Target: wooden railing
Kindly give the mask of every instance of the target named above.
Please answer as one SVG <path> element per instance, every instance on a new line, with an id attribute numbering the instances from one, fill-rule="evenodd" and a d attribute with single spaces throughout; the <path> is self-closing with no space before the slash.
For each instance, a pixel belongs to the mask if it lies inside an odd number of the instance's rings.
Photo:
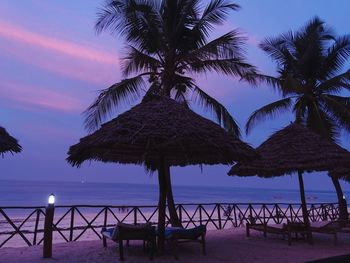
<path id="1" fill-rule="evenodd" d="M 117 206 L 83 205 L 77 205 L 73 206 L 56 206 L 53 225 L 54 235 L 54 242 L 66 242 L 101 238 L 100 230 L 104 227 L 110 227 L 115 226 L 117 222 L 131 223 L 135 224 L 149 222 L 156 224 L 157 220 L 157 206 Z M 247 223 L 280 223 L 289 221 L 294 222 L 302 222 L 301 204 L 288 204 L 284 203 L 274 204 L 250 204 L 242 203 L 238 204 L 230 203 L 209 203 L 207 204 L 179 204 L 176 206 L 178 214 L 183 226 L 187 228 L 203 224 L 209 229 L 220 229 L 243 226 Z M 0 248 L 7 246 L 40 245 L 43 241 L 43 237 L 45 213 L 45 207 L 0 207 Z M 310 221 L 335 220 L 339 217 L 338 203 L 328 203 L 324 204 L 319 203 L 308 205 L 308 212 Z M 169 218 L 167 214 L 167 225 Z"/>

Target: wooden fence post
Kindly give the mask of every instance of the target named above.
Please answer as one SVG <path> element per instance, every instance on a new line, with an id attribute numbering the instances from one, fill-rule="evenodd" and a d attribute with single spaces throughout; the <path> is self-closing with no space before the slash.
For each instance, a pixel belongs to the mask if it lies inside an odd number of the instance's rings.
<path id="1" fill-rule="evenodd" d="M 179 211 L 179 219 L 182 225 L 183 222 L 182 221 L 182 206 L 181 203 L 178 207 Z"/>
<path id="2" fill-rule="evenodd" d="M 104 223 L 103 227 L 106 228 L 107 226 L 108 212 L 108 207 L 103 208 L 105 209 L 104 218 Z"/>
<path id="3" fill-rule="evenodd" d="M 54 208 L 54 196 L 52 193 L 49 198 L 49 203 L 46 208 L 46 212 L 44 228 L 44 238 L 43 243 L 44 241 L 43 248 L 43 257 L 46 258 L 51 258 L 52 256 L 52 248 L 53 228 Z"/>
<path id="4" fill-rule="evenodd" d="M 71 213 L 70 224 L 70 232 L 69 241 L 73 241 L 74 221 L 75 208 L 74 205 L 71 209 Z"/>
<path id="5" fill-rule="evenodd" d="M 34 231 L 33 245 L 36 245 L 37 241 L 37 236 L 38 228 L 40 217 L 40 212 L 42 212 L 38 209 L 36 209 L 36 217 Z"/>
<path id="6" fill-rule="evenodd" d="M 134 207 L 134 225 L 138 224 L 137 223 L 137 207 Z"/>
<path id="7" fill-rule="evenodd" d="M 267 223 L 266 220 L 266 206 L 264 203 L 262 207 L 263 211 L 263 224 L 265 225 Z"/>
<path id="8" fill-rule="evenodd" d="M 221 214 L 221 209 L 219 208 L 221 208 L 220 204 L 216 204 L 217 208 L 218 218 L 219 229 L 222 229 Z"/>
<path id="9" fill-rule="evenodd" d="M 236 208 L 236 204 L 231 205 L 233 206 L 234 221 L 234 226 L 237 227 L 238 227 L 237 219 Z M 232 213 L 232 210 L 231 211 Z"/>

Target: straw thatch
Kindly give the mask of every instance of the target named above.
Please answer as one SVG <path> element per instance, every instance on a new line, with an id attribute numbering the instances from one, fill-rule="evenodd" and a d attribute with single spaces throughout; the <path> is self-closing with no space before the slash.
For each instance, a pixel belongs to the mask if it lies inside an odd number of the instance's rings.
<path id="1" fill-rule="evenodd" d="M 348 167 L 340 167 L 333 170 L 329 171 L 329 175 L 336 178 L 345 180 L 346 181 L 350 182 L 350 160 L 347 166 Z"/>
<path id="2" fill-rule="evenodd" d="M 79 165 L 86 160 L 96 160 L 107 162 L 146 164 L 156 168 L 161 157 L 165 158 L 166 163 L 170 166 L 183 166 L 193 164 L 231 164 L 235 161 L 248 159 L 255 157 L 254 149 L 228 133 L 218 125 L 200 116 L 181 104 L 173 100 L 155 95 L 148 95 L 141 103 L 114 119 L 106 123 L 96 132 L 81 139 L 79 143 L 70 147 L 67 160 L 73 165 Z"/>
<path id="3" fill-rule="evenodd" d="M 0 154 L 3 154 L 7 152 L 13 153 L 17 153 L 21 152 L 22 148 L 18 143 L 18 141 L 7 132 L 4 128 L 0 126 Z"/>
<path id="4" fill-rule="evenodd" d="M 311 131 L 305 127 L 297 124 L 292 124 L 274 134 L 257 148 L 257 152 L 260 157 L 250 162 L 244 162 L 236 164 L 230 171 L 228 175 L 248 176 L 273 177 L 300 171 L 310 172 L 315 171 L 329 171 L 341 167 L 345 167 L 350 157 L 350 153 L 335 143 Z"/>

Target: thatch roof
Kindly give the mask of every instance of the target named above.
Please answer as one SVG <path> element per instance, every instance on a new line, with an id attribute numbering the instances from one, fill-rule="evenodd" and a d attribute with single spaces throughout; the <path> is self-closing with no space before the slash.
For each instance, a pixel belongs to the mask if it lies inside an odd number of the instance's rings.
<path id="1" fill-rule="evenodd" d="M 18 143 L 18 141 L 7 132 L 4 128 L 0 126 L 0 154 L 7 153 L 5 152 L 15 153 L 19 153 L 22 149 L 22 148 Z"/>
<path id="2" fill-rule="evenodd" d="M 346 181 L 350 182 L 350 160 L 347 167 L 340 168 L 342 167 L 337 168 L 333 170 L 329 171 L 329 175 L 336 178 L 345 180 Z"/>
<path id="3" fill-rule="evenodd" d="M 70 147 L 67 160 L 73 165 L 79 165 L 86 160 L 97 160 L 105 162 L 129 163 L 146 164 L 156 168 L 161 156 L 165 157 L 167 164 L 171 166 L 183 166 L 193 164 L 231 164 L 235 161 L 256 157 L 254 149 L 227 132 L 218 125 L 207 119 L 200 116 L 181 104 L 171 99 L 149 94 L 141 103 L 114 119 L 104 124 L 96 132 L 81 139 L 79 143 Z"/>
<path id="4" fill-rule="evenodd" d="M 279 176 L 299 171 L 311 172 L 312 171 L 328 171 L 340 167 L 346 167 L 346 163 L 350 157 L 350 153 L 335 143 L 311 131 L 305 127 L 297 124 L 292 124 L 275 133 L 267 140 L 256 149 L 260 157 L 250 162 L 241 162 L 237 164 L 229 171 L 229 175 L 248 176 L 252 176 L 257 175 L 261 177 L 268 177 Z"/>

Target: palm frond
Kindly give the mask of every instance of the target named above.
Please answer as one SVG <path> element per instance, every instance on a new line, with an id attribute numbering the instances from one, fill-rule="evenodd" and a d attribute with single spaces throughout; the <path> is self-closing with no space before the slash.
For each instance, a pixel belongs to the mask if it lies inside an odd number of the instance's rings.
<path id="1" fill-rule="evenodd" d="M 206 7 L 202 15 L 197 24 L 198 25 L 204 25 L 210 23 L 208 24 L 218 25 L 223 23 L 228 16 L 230 11 L 236 11 L 240 9 L 239 5 L 232 2 L 233 1 L 221 0 L 212 0 Z"/>
<path id="2" fill-rule="evenodd" d="M 343 128 L 347 131 L 350 132 L 350 99 L 349 97 L 345 97 L 330 95 L 321 95 L 321 100 L 323 107 L 327 112 L 330 117 L 337 123 L 339 127 Z"/>
<path id="3" fill-rule="evenodd" d="M 123 59 L 122 72 L 122 73 L 125 77 L 132 73 L 138 73 L 146 71 L 150 71 L 157 72 L 157 69 L 161 67 L 161 62 L 156 58 L 150 55 L 145 53 L 130 45 L 128 47 L 128 52 L 127 50 L 128 56 Z"/>
<path id="4" fill-rule="evenodd" d="M 317 86 L 317 92 L 322 93 L 337 93 L 341 91 L 343 89 L 349 90 L 350 92 L 350 70 L 346 71 L 346 72 L 333 77 L 322 82 Z"/>
<path id="5" fill-rule="evenodd" d="M 306 126 L 307 104 L 307 99 L 303 96 L 298 96 L 295 101 L 293 107 L 293 112 L 295 116 L 295 122 L 302 125 Z"/>
<path id="6" fill-rule="evenodd" d="M 280 78 L 262 74 L 257 72 L 258 73 L 251 73 L 245 74 L 242 78 L 242 79 L 247 81 L 251 84 L 255 86 L 256 86 L 259 84 L 264 83 L 272 87 L 277 91 L 279 92 L 281 90 L 282 82 Z"/>
<path id="7" fill-rule="evenodd" d="M 210 110 L 215 114 L 217 122 L 222 126 L 229 132 L 238 137 L 240 137 L 240 130 L 238 125 L 234 119 L 223 105 L 216 100 L 197 86 L 196 86 L 194 87 L 193 88 L 194 96 L 194 100 L 200 105 L 204 108 Z"/>
<path id="8" fill-rule="evenodd" d="M 242 46 L 245 44 L 246 38 L 242 36 L 238 30 L 234 30 L 227 33 L 201 46 L 189 53 L 184 56 L 182 60 L 190 62 L 199 59 L 213 59 L 228 58 L 243 57 L 243 51 Z"/>
<path id="9" fill-rule="evenodd" d="M 126 3 L 122 0 L 118 1 L 119 0 L 108 0 L 110 1 L 106 1 L 106 3 L 104 7 L 98 10 L 97 16 L 97 20 L 95 25 L 95 29 L 97 33 L 101 33 L 101 32 L 109 29 L 114 35 L 116 32 L 112 31 L 116 29 L 118 33 L 120 30 L 123 11 L 125 8 Z"/>
<path id="10" fill-rule="evenodd" d="M 260 121 L 262 121 L 268 118 L 274 118 L 279 114 L 282 112 L 289 110 L 291 106 L 293 101 L 291 97 L 290 97 L 279 100 L 264 106 L 257 110 L 253 112 L 253 114 L 249 117 L 245 127 L 246 133 L 247 134 L 249 134 L 252 128 Z"/>
<path id="11" fill-rule="evenodd" d="M 140 75 L 129 79 L 125 79 L 120 82 L 113 85 L 106 89 L 102 90 L 96 100 L 85 110 L 83 114 L 85 117 L 85 128 L 89 131 L 93 131 L 97 129 L 100 125 L 123 101 L 129 104 L 133 100 L 139 98 L 141 90 L 145 85 L 142 75 Z"/>
<path id="12" fill-rule="evenodd" d="M 349 58 L 350 56 L 350 35 L 344 35 L 346 36 L 342 36 L 335 39 L 335 43 L 329 47 L 326 53 L 322 64 L 319 71 L 319 78 L 322 79 L 327 79 L 333 77 L 344 65 Z"/>
<path id="13" fill-rule="evenodd" d="M 316 102 L 313 102 L 313 103 L 309 105 L 307 114 L 306 119 L 306 124 L 308 128 L 324 137 L 329 138 L 335 141 L 339 138 L 339 127 L 336 122 L 323 108 L 320 101 Z"/>
<path id="14" fill-rule="evenodd" d="M 162 47 L 159 42 L 162 32 L 160 31 L 161 27 L 161 21 L 162 19 L 159 13 L 159 6 L 158 1 L 150 0 L 108 0 L 104 8 L 99 11 L 97 21 L 95 25 L 95 28 L 98 33 L 109 30 L 113 34 L 117 34 L 125 37 L 128 42 L 138 47 L 142 50 L 147 49 L 152 51 L 161 49 Z"/>
<path id="15" fill-rule="evenodd" d="M 189 108 L 189 104 L 185 94 L 181 89 L 176 89 L 174 97 L 175 100 L 180 103 L 184 105 Z"/>
<path id="16" fill-rule="evenodd" d="M 295 64 L 295 59 L 293 55 L 288 48 L 290 45 L 290 43 L 287 44 L 285 39 L 283 38 L 278 37 L 276 38 L 267 38 L 262 41 L 259 45 L 260 48 L 272 58 L 272 60 L 276 61 L 278 65 L 283 65 L 284 67 L 285 68 L 290 67 Z"/>
<path id="17" fill-rule="evenodd" d="M 188 107 L 188 103 L 187 99 L 189 94 L 189 91 L 193 89 L 196 85 L 195 86 L 195 81 L 191 78 L 183 75 L 175 74 L 174 74 L 172 83 L 173 87 L 171 91 L 172 95 L 171 96 L 177 101 L 186 104 Z"/>
<path id="18" fill-rule="evenodd" d="M 189 70 L 196 73 L 203 73 L 213 71 L 219 73 L 241 77 L 242 77 L 248 74 L 254 74 L 255 68 L 240 58 L 233 58 L 232 59 L 228 59 L 206 60 L 198 60 L 194 62 L 189 64 Z"/>
<path id="19" fill-rule="evenodd" d="M 322 42 L 327 42 L 335 39 L 333 30 L 325 25 L 325 22 L 322 20 L 317 16 L 315 16 L 315 17 L 308 21 L 305 26 L 298 30 L 297 35 L 296 33 L 296 38 L 301 39 L 309 39 L 313 37 L 317 39 Z"/>
<path id="20" fill-rule="evenodd" d="M 240 7 L 239 5 L 235 4 L 230 1 L 220 0 L 212 0 L 206 7 L 202 14 L 201 18 L 197 21 L 192 29 L 192 33 L 198 36 L 197 40 L 200 44 L 204 44 L 209 34 L 213 29 L 215 25 L 222 24 L 228 16 L 230 11 L 237 11 Z"/>

